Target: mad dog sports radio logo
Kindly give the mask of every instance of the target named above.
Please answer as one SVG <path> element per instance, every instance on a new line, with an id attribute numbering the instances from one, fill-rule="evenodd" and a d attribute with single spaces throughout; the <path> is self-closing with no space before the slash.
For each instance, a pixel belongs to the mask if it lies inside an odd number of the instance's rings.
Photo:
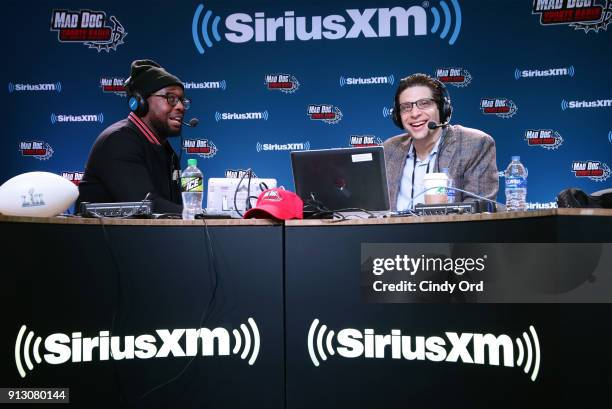
<path id="1" fill-rule="evenodd" d="M 52 148 L 49 144 L 45 142 L 33 141 L 22 141 L 19 145 L 19 149 L 23 157 L 33 157 L 39 160 L 47 160 L 51 158 L 54 152 Z"/>
<path id="2" fill-rule="evenodd" d="M 493 115 L 503 118 L 510 118 L 514 116 L 518 110 L 518 108 L 512 100 L 504 98 L 482 98 L 480 106 L 484 114 Z"/>
<path id="3" fill-rule="evenodd" d="M 350 147 L 366 147 L 377 146 L 382 145 L 383 141 L 380 138 L 373 135 L 350 135 Z"/>
<path id="4" fill-rule="evenodd" d="M 229 14 L 223 20 L 211 10 L 206 10 L 202 4 L 198 5 L 193 16 L 191 29 L 193 41 L 198 53 L 203 55 L 206 49 L 223 40 L 237 44 L 253 42 L 279 42 L 353 39 L 362 36 L 366 38 L 380 38 L 437 35 L 451 46 L 455 43 L 460 33 L 462 24 L 462 15 L 458 0 L 432 0 L 423 2 L 415 2 L 406 9 L 404 4 L 390 8 L 374 8 L 338 10 L 338 13 L 324 16 L 296 16 L 296 12 L 288 10 L 268 16 L 263 12 L 248 13 L 240 12 Z"/>
<path id="5" fill-rule="evenodd" d="M 332 105 L 326 104 L 312 104 L 308 105 L 308 109 L 307 114 L 311 120 L 321 121 L 328 124 L 336 124 L 342 119 L 343 115 L 341 111 L 338 107 Z"/>
<path id="6" fill-rule="evenodd" d="M 65 171 L 63 172 L 62 172 L 61 176 L 66 179 L 78 186 L 83 177 L 84 173 L 85 172 L 79 171 Z"/>
<path id="7" fill-rule="evenodd" d="M 537 130 L 526 130 L 524 136 L 525 140 L 527 141 L 529 146 L 539 146 L 545 149 L 551 150 L 555 150 L 559 148 L 564 142 L 563 138 L 557 131 L 549 129 L 539 129 Z"/>
<path id="8" fill-rule="evenodd" d="M 126 97 L 127 93 L 126 88 L 124 84 L 125 82 L 125 78 L 119 77 L 101 77 L 100 80 L 100 87 L 104 93 L 111 93 L 125 97 Z"/>
<path id="9" fill-rule="evenodd" d="M 605 181 L 610 177 L 611 171 L 607 164 L 603 162 L 599 161 L 574 161 L 572 164 L 572 170 L 577 178 L 587 178 L 594 181 L 601 182 Z"/>
<path id="10" fill-rule="evenodd" d="M 290 94 L 296 92 L 300 85 L 300 84 L 296 77 L 292 75 L 288 74 L 269 74 L 265 76 L 265 85 L 268 90 L 278 90 L 284 93 Z"/>
<path id="11" fill-rule="evenodd" d="M 107 26 L 106 12 L 102 11 L 81 10 L 75 11 L 60 9 L 52 10 L 51 24 L 50 31 L 58 31 L 58 41 L 65 43 L 82 43 L 90 48 L 94 48 L 99 52 L 103 50 L 109 53 L 111 49 L 115 51 L 119 45 L 124 44 L 124 40 L 128 33 L 114 15 L 109 19 L 112 26 Z"/>
<path id="12" fill-rule="evenodd" d="M 309 355 L 314 366 L 318 367 L 328 359 L 357 359 L 387 359 L 413 361 L 447 362 L 495 366 L 503 365 L 508 368 L 519 367 L 535 382 L 539 373 L 541 357 L 539 337 L 533 325 L 513 340 L 511 336 L 504 334 L 496 335 L 490 334 L 446 332 L 440 336 L 418 336 L 406 335 L 399 329 L 393 329 L 383 334 L 376 334 L 373 329 L 363 329 L 346 328 L 336 332 L 321 324 L 318 319 L 314 319 L 309 329 L 307 342 Z"/>
<path id="13" fill-rule="evenodd" d="M 229 330 L 219 327 L 212 329 L 205 328 L 175 329 L 157 329 L 149 334 L 123 336 L 111 336 L 110 331 L 101 331 L 93 337 L 84 337 L 81 332 L 63 333 L 54 333 L 43 338 L 28 330 L 26 325 L 22 325 L 16 338 L 14 355 L 18 373 L 22 378 L 37 365 L 45 363 L 51 365 L 59 365 L 67 363 L 71 365 L 97 361 L 145 359 L 174 357 L 176 358 L 202 356 L 202 357 L 235 355 L 253 365 L 257 359 L 260 347 L 260 336 L 258 328 L 253 318 L 247 318 L 248 327 L 244 322 L 237 329 Z"/>
<path id="14" fill-rule="evenodd" d="M 224 174 L 225 179 L 226 178 L 235 179 L 239 179 L 245 177 L 257 178 L 257 176 L 253 170 L 249 169 L 227 169 Z"/>
<path id="15" fill-rule="evenodd" d="M 574 28 L 576 30 L 583 30 L 586 34 L 591 30 L 598 33 L 600 29 L 606 30 L 612 19 L 612 0 L 534 0 L 533 5 L 532 14 L 540 14 L 540 24 L 544 26 L 564 24 Z"/>
<path id="16" fill-rule="evenodd" d="M 458 87 L 465 87 L 470 84 L 472 80 L 472 76 L 466 69 L 460 68 L 454 67 L 456 68 L 436 68 L 436 77 L 438 80 L 446 85 L 452 85 Z"/>
<path id="17" fill-rule="evenodd" d="M 204 158 L 211 158 L 215 156 L 217 152 L 217 149 L 215 145 L 212 141 L 205 139 L 185 139 L 183 142 L 183 148 L 187 154 L 192 154 L 197 155 Z"/>

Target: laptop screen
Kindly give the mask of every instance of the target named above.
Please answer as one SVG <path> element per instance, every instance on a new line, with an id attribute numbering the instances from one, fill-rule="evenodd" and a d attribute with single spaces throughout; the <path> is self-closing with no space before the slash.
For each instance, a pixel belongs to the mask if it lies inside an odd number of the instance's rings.
<path id="1" fill-rule="evenodd" d="M 313 197 L 330 210 L 353 209 L 362 209 L 370 211 L 390 210 L 383 146 L 358 148 L 345 148 L 291 152 L 292 167 L 296 193 L 306 202 Z"/>

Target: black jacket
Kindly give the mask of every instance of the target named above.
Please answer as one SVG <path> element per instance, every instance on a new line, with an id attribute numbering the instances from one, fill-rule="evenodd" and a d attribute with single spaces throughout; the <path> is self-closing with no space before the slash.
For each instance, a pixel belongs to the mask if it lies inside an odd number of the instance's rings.
<path id="1" fill-rule="evenodd" d="M 142 201 L 149 192 L 149 197 L 153 202 L 153 210 L 157 213 L 182 213 L 182 201 L 179 186 L 180 167 L 177 156 L 167 141 L 160 145 L 147 128 L 142 128 L 143 122 L 131 114 L 128 118 L 115 123 L 103 131 L 96 140 L 89 155 L 83 178 L 79 185 L 79 197 L 77 201 L 77 212 L 81 202 L 115 202 Z"/>

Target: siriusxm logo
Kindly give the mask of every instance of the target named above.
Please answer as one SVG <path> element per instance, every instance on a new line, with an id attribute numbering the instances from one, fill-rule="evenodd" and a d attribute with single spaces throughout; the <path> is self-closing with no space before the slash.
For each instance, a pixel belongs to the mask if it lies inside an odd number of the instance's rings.
<path id="1" fill-rule="evenodd" d="M 393 107 L 389 108 L 387 107 L 383 107 L 382 114 L 383 112 L 383 117 L 387 118 L 392 116 L 393 114 Z"/>
<path id="2" fill-rule="evenodd" d="M 310 141 L 293 143 L 280 144 L 276 143 L 272 144 L 267 143 L 263 144 L 257 142 L 256 147 L 257 152 L 268 151 L 287 151 L 310 150 Z"/>
<path id="3" fill-rule="evenodd" d="M 232 120 L 268 120 L 269 116 L 267 109 L 266 111 L 260 112 L 238 113 L 231 113 L 223 112 L 225 113 L 215 112 L 215 119 L 218 123 L 219 121 Z"/>
<path id="4" fill-rule="evenodd" d="M 561 101 L 561 109 L 564 111 L 568 109 L 589 108 L 612 107 L 612 99 L 607 99 L 588 101 L 583 100 L 581 101 L 569 101 L 568 103 L 565 99 Z"/>
<path id="5" fill-rule="evenodd" d="M 514 74 L 516 80 L 523 78 L 535 78 L 546 77 L 563 76 L 567 76 L 574 77 L 575 73 L 574 65 L 569 67 L 559 68 L 555 68 L 540 70 L 521 70 L 516 67 Z"/>
<path id="6" fill-rule="evenodd" d="M 394 85 L 395 82 L 393 73 L 392 75 L 386 76 L 359 77 L 347 77 L 341 76 L 339 80 L 339 85 L 342 87 L 348 85 Z"/>
<path id="7" fill-rule="evenodd" d="M 388 358 L 396 360 L 442 362 L 459 362 L 470 364 L 500 366 L 500 362 L 505 367 L 522 367 L 526 375 L 531 371 L 531 380 L 536 381 L 540 366 L 540 345 L 538 336 L 533 326 L 529 326 L 529 333 L 523 331 L 522 338 L 518 337 L 514 340 L 506 334 L 496 335 L 490 334 L 445 332 L 443 336 L 416 336 L 404 335 L 400 329 L 392 329 L 389 333 L 376 334 L 373 329 L 361 329 L 346 328 L 336 332 L 328 329 L 326 325 L 319 326 L 319 319 L 314 319 L 309 329 L 307 344 L 311 360 L 316 367 L 328 359 L 327 354 L 344 358 L 384 359 Z"/>
<path id="8" fill-rule="evenodd" d="M 53 83 L 45 83 L 33 84 L 25 83 L 27 84 L 18 83 L 16 84 L 9 81 L 8 86 L 8 93 L 19 92 L 39 92 L 54 91 L 60 93 L 62 89 L 61 82 Z"/>
<path id="9" fill-rule="evenodd" d="M 60 114 L 56 115 L 55 113 L 51 113 L 50 118 L 52 124 L 67 122 L 72 122 L 70 123 L 78 122 L 76 123 L 83 122 L 96 122 L 103 123 L 104 119 L 104 115 L 102 113 L 98 114 L 69 115 Z"/>
<path id="10" fill-rule="evenodd" d="M 454 15 L 446 1 L 439 0 L 440 11 L 433 1 L 407 7 L 352 9 L 347 9 L 337 14 L 322 16 L 296 16 L 294 11 L 284 11 L 281 16 L 267 17 L 264 12 L 256 12 L 252 15 L 247 13 L 233 13 L 224 18 L 224 30 L 220 30 L 221 17 L 213 15 L 211 10 L 205 10 L 201 3 L 196 9 L 192 21 L 192 35 L 195 47 L 200 55 L 205 53 L 205 47 L 212 48 L 213 41 L 220 42 L 223 38 L 232 43 L 291 41 L 330 40 L 349 39 L 363 37 L 368 38 L 403 37 L 412 35 L 424 36 L 430 33 L 436 34 L 441 27 L 440 38 L 445 39 L 450 35 L 448 42 L 451 46 L 455 43 L 461 30 L 462 16 L 458 0 L 450 0 Z"/>
<path id="11" fill-rule="evenodd" d="M 15 342 L 15 361 L 20 377 L 25 378 L 27 369 L 31 372 L 34 368 L 31 353 L 36 364 L 46 363 L 52 365 L 98 361 L 160 358 L 174 357 L 219 356 L 239 355 L 241 359 L 248 360 L 248 365 L 253 365 L 258 357 L 260 346 L 260 335 L 257 325 L 251 317 L 247 319 L 249 326 L 242 324 L 231 332 L 225 328 L 173 329 L 158 329 L 150 334 L 119 336 L 111 336 L 110 331 L 100 331 L 95 337 L 83 337 L 82 332 L 74 332 L 69 335 L 64 333 L 56 333 L 34 339 L 35 334 L 32 330 L 25 336 L 27 328 L 24 324 L 20 329 Z M 41 345 L 43 350 L 41 355 Z"/>
<path id="12" fill-rule="evenodd" d="M 526 203 L 528 211 L 529 210 L 549 209 L 558 208 L 558 206 L 556 202 L 528 202 Z"/>
<path id="13" fill-rule="evenodd" d="M 192 82 L 190 81 L 184 82 L 185 89 L 188 90 L 211 89 L 217 89 L 226 90 L 227 86 L 227 82 L 224 80 L 219 81 L 205 82 Z"/>

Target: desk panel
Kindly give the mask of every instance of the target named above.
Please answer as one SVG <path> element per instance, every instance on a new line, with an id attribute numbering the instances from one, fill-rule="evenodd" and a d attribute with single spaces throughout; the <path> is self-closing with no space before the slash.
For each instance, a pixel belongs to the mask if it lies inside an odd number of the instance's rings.
<path id="1" fill-rule="evenodd" d="M 473 220 L 447 222 L 412 219 L 408 223 L 359 221 L 331 225 L 325 222 L 302 225 L 296 222 L 289 222 L 285 232 L 287 380 L 287 408 L 335 408 L 340 407 L 431 408 L 550 407 L 610 407 L 612 310 L 610 304 L 364 304 L 360 296 L 360 252 L 362 243 L 560 242 L 611 242 L 612 218 L 571 215 L 563 216 L 555 214 L 523 218 L 467 217 Z M 503 345 L 496 354 L 489 349 L 496 341 Z M 486 342 L 487 333 L 495 337 Z M 519 352 L 518 337 L 523 349 Z"/>
<path id="2" fill-rule="evenodd" d="M 281 408 L 284 404 L 282 225 L 266 223 L 213 224 L 209 227 L 210 243 L 203 224 L 137 225 L 115 221 L 108 225 L 64 223 L 24 223 L 3 221 L 0 226 L 4 243 L 0 251 L 3 262 L 2 307 L 2 337 L 0 341 L 0 385 L 4 387 L 69 387 L 72 407 L 182 407 L 252 407 Z M 128 354 L 126 359 L 106 357 L 100 346 L 93 348 L 91 361 L 87 362 L 85 342 L 103 344 L 110 335 L 118 337 L 116 351 Z M 37 363 L 33 353 L 37 337 L 43 338 L 38 346 L 42 362 Z M 19 374 L 14 352 L 19 350 L 25 378 Z M 214 333 L 187 333 L 199 328 L 221 329 Z M 188 338 L 197 345 L 198 353 L 189 354 Z M 29 371 L 25 359 L 25 349 L 29 351 L 33 369 Z M 23 324 L 25 328 L 19 347 L 14 346 Z M 257 335 L 261 344 L 252 364 Z M 210 356 L 202 356 L 204 343 L 209 348 Z M 64 360 L 66 355 L 70 360 L 52 365 L 49 360 Z M 230 350 L 223 356 L 223 346 L 229 342 Z M 155 358 L 150 356 L 152 343 L 156 348 Z M 33 334 L 26 349 L 26 339 L 32 330 Z M 215 275 L 211 253 L 211 242 L 214 255 Z M 130 353 L 131 344 L 135 344 L 135 352 Z M 210 302 L 216 284 L 215 299 Z"/>

